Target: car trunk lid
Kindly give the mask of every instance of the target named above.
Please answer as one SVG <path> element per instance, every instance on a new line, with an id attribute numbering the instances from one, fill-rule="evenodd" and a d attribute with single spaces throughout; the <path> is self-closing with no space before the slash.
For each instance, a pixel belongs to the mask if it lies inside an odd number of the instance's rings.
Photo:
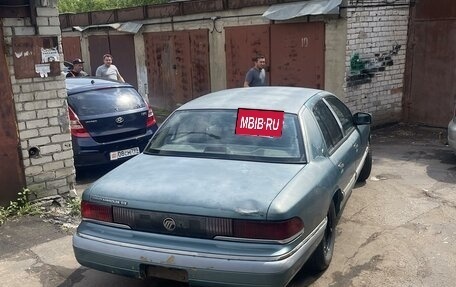
<path id="1" fill-rule="evenodd" d="M 112 171 L 100 179 L 85 193 L 92 200 L 104 202 L 113 202 L 122 207 L 132 209 L 216 217 L 237 218 L 266 219 L 268 208 L 274 199 L 294 176 L 303 168 L 304 164 L 286 164 L 204 158 L 172 157 L 158 156 L 141 154 Z"/>

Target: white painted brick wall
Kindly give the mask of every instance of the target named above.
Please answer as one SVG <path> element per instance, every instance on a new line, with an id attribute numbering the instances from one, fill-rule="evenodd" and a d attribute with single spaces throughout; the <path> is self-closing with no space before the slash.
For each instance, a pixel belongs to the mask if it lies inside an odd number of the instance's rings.
<path id="1" fill-rule="evenodd" d="M 74 189 L 75 179 L 75 173 L 66 99 L 66 88 L 63 76 L 43 78 L 36 78 L 16 79 L 15 75 L 12 42 L 13 36 L 57 36 L 61 42 L 61 34 L 56 1 L 41 1 L 36 10 L 37 15 L 36 22 L 37 26 L 32 26 L 29 18 L 6 18 L 2 19 L 8 69 L 11 81 L 17 120 L 18 134 L 20 139 L 22 159 L 27 186 L 32 192 L 32 198 L 39 198 L 52 195 L 66 195 Z M 30 147 L 39 147 L 40 155 L 35 158 L 28 157 Z M 61 50 L 62 45 L 57 43 Z"/>
<path id="2" fill-rule="evenodd" d="M 364 111 L 372 113 L 375 126 L 392 122 L 400 121 L 402 110 L 402 90 L 404 83 L 405 55 L 407 39 L 407 30 L 409 11 L 407 6 L 385 7 L 364 7 L 361 3 L 355 8 L 347 8 L 347 15 L 346 82 L 345 84 L 346 102 L 353 111 Z M 383 71 L 373 72 L 373 76 L 368 83 L 355 82 L 350 76 L 356 75 L 350 64 L 353 55 L 357 52 L 363 61 L 374 61 L 377 54 L 389 53 L 395 45 L 402 45 L 397 54 L 391 56 L 393 62 L 392 66 L 385 66 Z"/>

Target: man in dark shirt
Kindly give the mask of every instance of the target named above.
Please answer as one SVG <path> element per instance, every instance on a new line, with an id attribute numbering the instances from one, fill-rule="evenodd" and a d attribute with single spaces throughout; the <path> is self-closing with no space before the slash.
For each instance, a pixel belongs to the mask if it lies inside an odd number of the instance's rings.
<path id="1" fill-rule="evenodd" d="M 88 75 L 87 73 L 83 71 L 83 66 L 82 64 L 84 63 L 81 59 L 77 58 L 72 62 L 73 66 L 72 70 L 69 71 L 66 76 L 67 78 L 72 77 L 83 77 Z"/>
<path id="2" fill-rule="evenodd" d="M 264 70 L 266 64 L 265 57 L 261 55 L 257 55 L 253 60 L 254 60 L 254 67 L 253 67 L 247 72 L 244 83 L 244 87 L 266 86 L 267 84 L 267 80 L 266 73 L 265 68 Z"/>

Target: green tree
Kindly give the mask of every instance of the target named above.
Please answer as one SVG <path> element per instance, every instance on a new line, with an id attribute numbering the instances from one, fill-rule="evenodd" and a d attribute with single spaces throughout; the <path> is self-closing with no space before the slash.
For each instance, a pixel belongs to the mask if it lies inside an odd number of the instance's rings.
<path id="1" fill-rule="evenodd" d="M 80 13 L 85 12 L 105 10 L 122 8 L 142 6 L 144 5 L 159 4 L 168 3 L 168 0 L 58 0 L 58 8 L 60 13 Z"/>

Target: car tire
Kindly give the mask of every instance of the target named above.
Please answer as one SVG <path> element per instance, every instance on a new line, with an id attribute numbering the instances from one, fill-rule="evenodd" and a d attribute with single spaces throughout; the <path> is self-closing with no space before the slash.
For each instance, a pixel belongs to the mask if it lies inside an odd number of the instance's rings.
<path id="1" fill-rule="evenodd" d="M 335 242 L 336 230 L 336 220 L 335 206 L 332 200 L 327 215 L 327 224 L 325 229 L 323 238 L 311 256 L 310 260 L 310 267 L 312 271 L 319 272 L 326 270 L 328 268 L 333 256 Z"/>
<path id="2" fill-rule="evenodd" d="M 357 179 L 357 182 L 365 182 L 369 177 L 371 172 L 372 166 L 372 156 L 370 150 L 367 155 L 362 169 Z"/>

